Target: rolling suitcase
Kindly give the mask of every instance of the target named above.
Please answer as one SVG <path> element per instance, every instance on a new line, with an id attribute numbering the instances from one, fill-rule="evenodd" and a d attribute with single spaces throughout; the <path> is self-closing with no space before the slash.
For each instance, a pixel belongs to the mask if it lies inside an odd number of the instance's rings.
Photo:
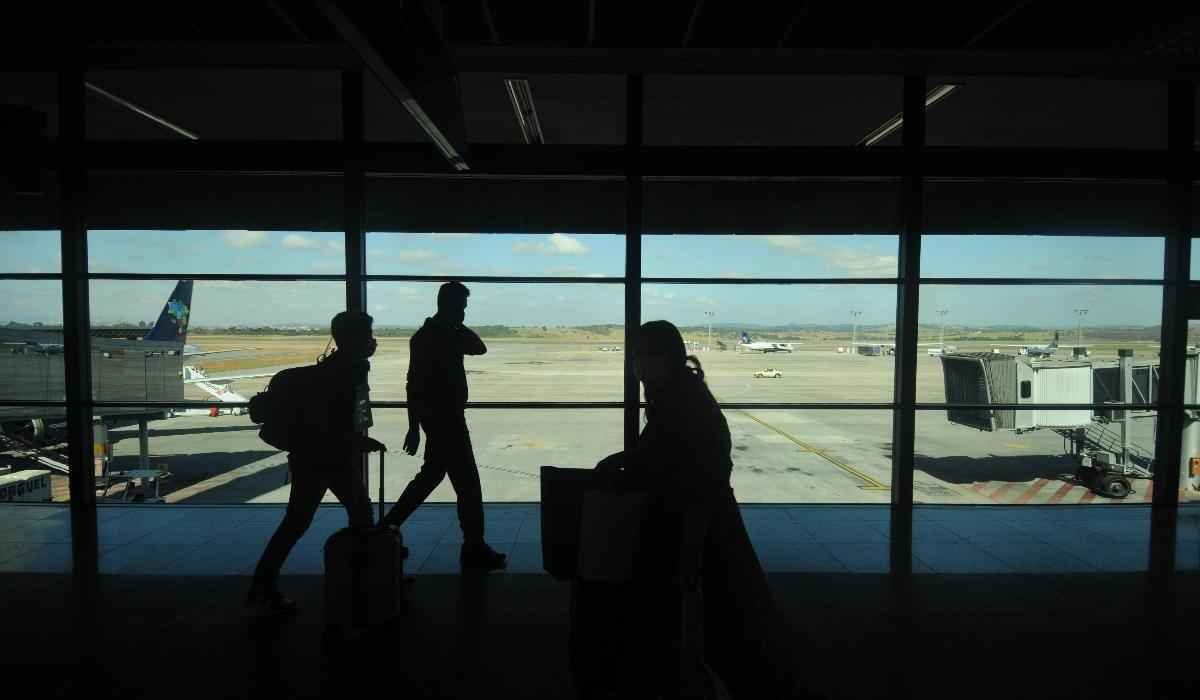
<path id="1" fill-rule="evenodd" d="M 400 610 L 404 560 L 408 554 L 399 532 L 387 527 L 360 529 L 346 527 L 332 534 L 324 544 L 326 630 L 356 631 L 382 624 L 394 617 Z M 380 452 L 379 497 L 380 523 L 384 513 L 384 454 Z"/>

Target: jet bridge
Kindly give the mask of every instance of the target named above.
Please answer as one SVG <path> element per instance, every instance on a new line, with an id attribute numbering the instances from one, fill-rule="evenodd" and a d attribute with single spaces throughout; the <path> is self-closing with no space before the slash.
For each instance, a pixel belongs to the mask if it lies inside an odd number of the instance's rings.
<path id="1" fill-rule="evenodd" d="M 1156 412 L 1114 409 L 1040 409 L 1037 404 L 1110 403 L 1153 403 L 1158 399 L 1158 362 L 1134 359 L 1132 350 L 1120 350 L 1118 362 L 1037 360 L 1000 353 L 954 353 L 941 356 L 948 421 L 987 432 L 1007 430 L 1017 433 L 1050 429 L 1066 438 L 1069 452 L 1079 459 L 1080 469 L 1075 477 L 1106 496 L 1121 498 L 1131 492 L 1130 478 L 1152 478 L 1154 467 L 1153 449 L 1131 442 L 1131 420 L 1156 420 Z M 1185 428 L 1184 479 L 1197 476 L 1191 455 L 1200 455 L 1200 421 L 1190 420 Z M 1187 356 L 1185 402 L 1194 403 L 1198 394 L 1200 356 L 1192 352 Z M 1002 405 L 1006 408 L 956 408 L 952 404 Z"/>

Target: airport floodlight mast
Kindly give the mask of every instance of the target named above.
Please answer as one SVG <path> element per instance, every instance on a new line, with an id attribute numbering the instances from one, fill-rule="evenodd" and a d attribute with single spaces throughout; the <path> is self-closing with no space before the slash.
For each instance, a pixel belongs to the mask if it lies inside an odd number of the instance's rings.
<path id="1" fill-rule="evenodd" d="M 945 331 L 945 317 L 949 310 L 945 308 L 939 308 L 936 312 L 940 317 L 941 321 L 940 326 L 940 331 L 939 346 L 944 353 L 945 347 L 944 337 Z"/>
<path id="2" fill-rule="evenodd" d="M 1073 309 L 1077 317 L 1077 345 L 1082 347 L 1082 341 L 1081 326 L 1083 317 L 1087 315 L 1089 309 Z"/>
<path id="3" fill-rule="evenodd" d="M 708 321 L 708 338 L 706 348 L 705 346 L 705 351 L 711 350 L 712 346 L 712 320 L 715 315 L 714 311 L 705 311 L 704 313 Z"/>
<path id="4" fill-rule="evenodd" d="M 850 350 L 852 354 L 857 352 L 856 347 L 857 318 L 863 313 L 859 310 L 850 310 L 850 314 L 852 317 L 852 340 Z"/>

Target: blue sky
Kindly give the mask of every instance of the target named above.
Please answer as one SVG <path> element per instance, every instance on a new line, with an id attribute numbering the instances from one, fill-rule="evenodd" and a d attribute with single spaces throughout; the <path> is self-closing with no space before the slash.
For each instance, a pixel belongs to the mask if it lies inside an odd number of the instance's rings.
<path id="1" fill-rule="evenodd" d="M 368 236 L 368 271 L 377 274 L 620 277 L 624 268 L 624 243 L 620 235 L 375 233 Z M 342 274 L 342 234 L 311 232 L 207 231 L 93 231 L 89 236 L 89 264 L 94 272 Z M 643 275 L 649 277 L 890 277 L 896 275 L 896 236 L 712 236 L 674 235 L 643 238 Z M 922 268 L 925 277 L 967 277 L 1160 278 L 1164 243 L 1158 238 L 931 236 L 923 240 Z M 711 310 L 717 322 L 768 324 L 849 322 L 851 310 L 861 311 L 861 324 L 894 322 L 895 288 L 888 285 L 832 285 L 817 283 L 808 285 L 646 285 L 643 290 L 643 317 L 669 319 L 681 324 L 702 324 Z M 1014 324 L 1074 327 L 1076 308 L 1089 308 L 1086 324 L 1157 324 L 1160 307 L 1159 288 L 1100 286 L 1014 287 L 957 287 L 926 284 L 922 291 L 921 322 L 936 322 L 936 308 L 948 308 L 947 323 L 971 325 Z M 622 322 L 622 286 L 609 284 L 474 285 L 467 322 L 518 325 L 574 325 Z M 344 303 L 341 283 L 272 283 L 198 282 L 193 303 L 193 323 L 200 325 L 323 323 Z M 154 320 L 173 282 L 94 281 L 92 286 L 94 322 Z M 370 309 L 379 324 L 414 325 L 431 312 L 436 284 L 377 282 L 369 286 Z M 59 264 L 56 232 L 0 232 L 0 272 L 58 272 Z M 0 320 L 60 322 L 58 283 L 1 281 Z"/>

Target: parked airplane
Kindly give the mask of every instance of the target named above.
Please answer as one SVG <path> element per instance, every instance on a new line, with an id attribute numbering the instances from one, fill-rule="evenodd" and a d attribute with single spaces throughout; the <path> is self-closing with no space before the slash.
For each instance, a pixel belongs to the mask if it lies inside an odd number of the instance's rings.
<path id="1" fill-rule="evenodd" d="M 793 352 L 793 343 L 779 343 L 763 341 L 753 341 L 748 332 L 742 331 L 741 338 L 738 348 L 746 352 L 760 352 L 764 353 L 771 352 Z"/>
<path id="2" fill-rule="evenodd" d="M 1050 343 L 1041 345 L 1033 344 L 1008 344 L 1001 347 L 1018 347 L 1018 355 L 1025 355 L 1033 359 L 1050 357 L 1056 354 L 1057 350 L 1060 347 L 1059 342 L 1060 333 L 1056 331 L 1053 339 Z M 1066 345 L 1065 347 L 1069 347 L 1074 348 L 1079 347 L 1086 348 L 1090 346 L 1086 345 Z"/>
<path id="3" fill-rule="evenodd" d="M 249 347 L 207 352 L 186 343 L 193 286 L 193 280 L 179 280 L 150 330 L 93 328 L 91 360 L 93 400 L 100 402 L 182 401 L 184 384 L 194 384 L 221 401 L 246 401 L 229 386 L 236 379 L 271 376 L 267 374 L 241 375 L 230 377 L 207 377 L 195 367 L 183 368 L 183 358 L 254 349 Z M 8 400 L 63 401 L 65 394 L 61 329 L 42 329 L 0 330 L 0 343 L 11 351 L 0 354 L 0 393 Z M 53 444 L 65 426 L 63 408 L 30 406 L 26 407 L 0 407 L 0 432 L 23 435 L 37 442 Z M 97 406 L 93 410 L 94 419 L 112 427 L 168 417 L 169 411 L 132 407 Z"/>

